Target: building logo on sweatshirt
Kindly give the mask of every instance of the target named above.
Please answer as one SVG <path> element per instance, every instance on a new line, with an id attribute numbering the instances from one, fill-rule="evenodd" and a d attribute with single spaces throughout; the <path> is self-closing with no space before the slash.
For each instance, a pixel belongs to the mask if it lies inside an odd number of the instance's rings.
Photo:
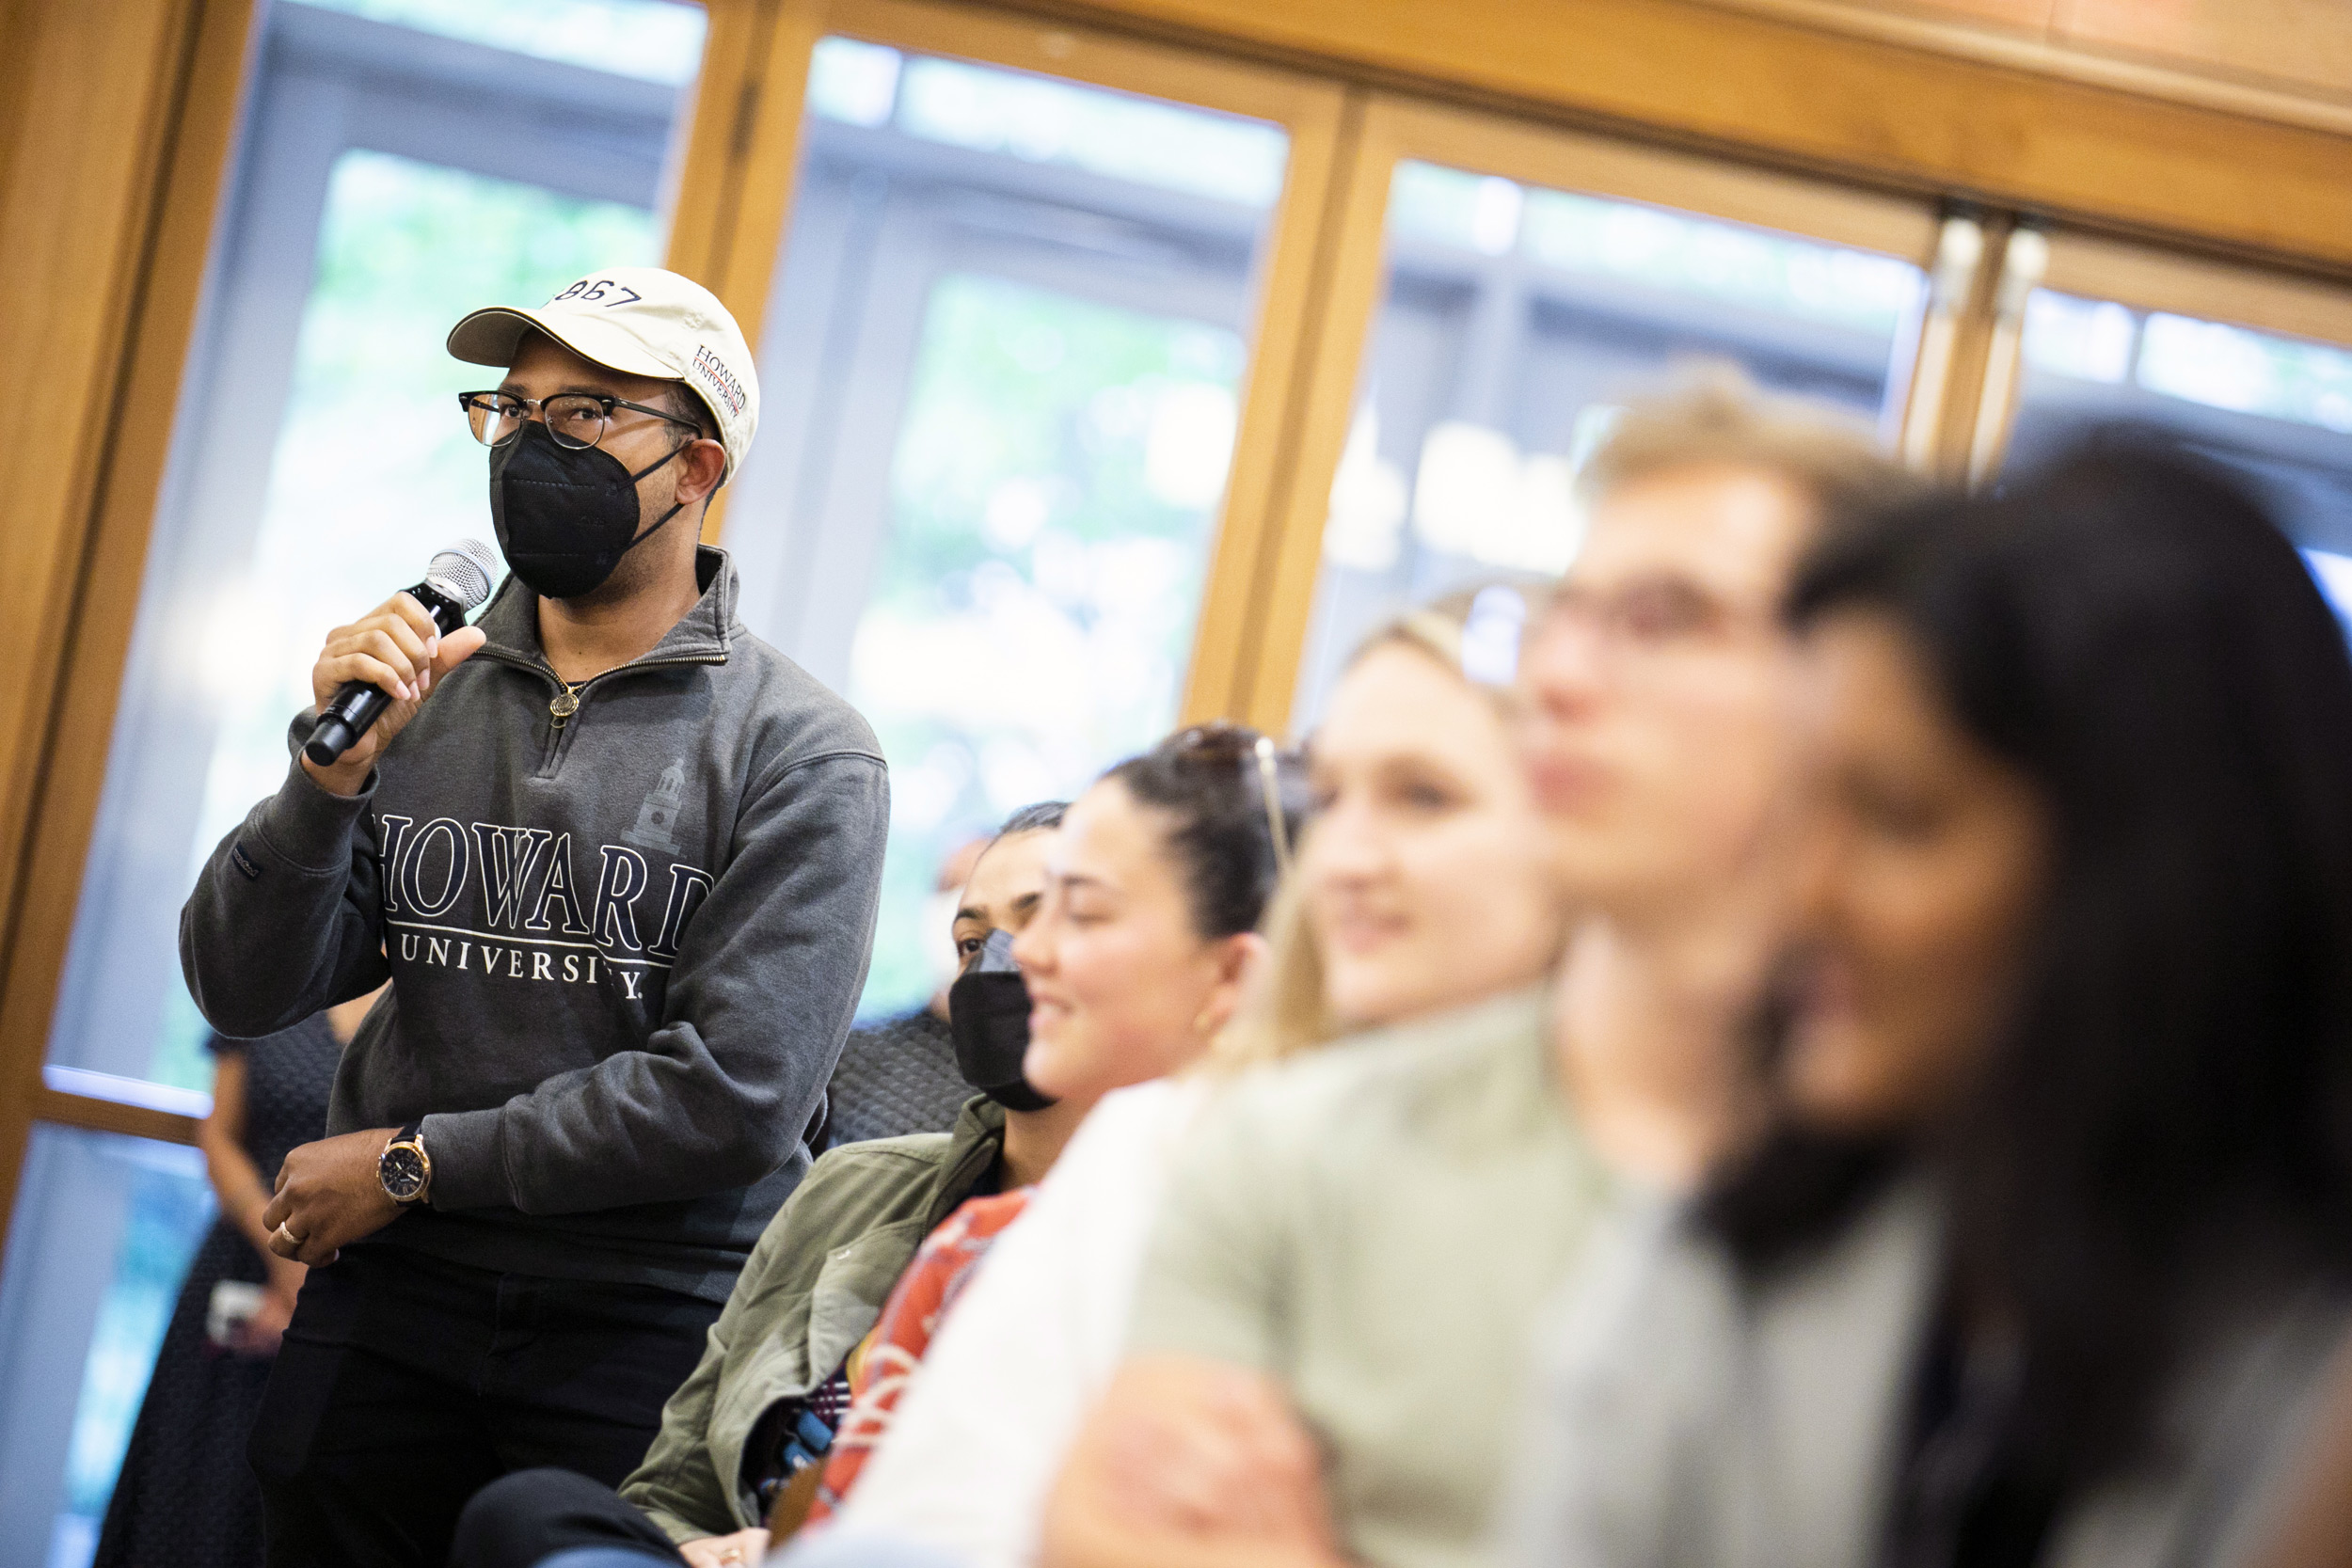
<path id="1" fill-rule="evenodd" d="M 384 812 L 378 817 L 383 916 L 394 957 L 401 961 L 517 980 L 616 985 L 628 1000 L 652 1000 L 644 988 L 649 975 L 672 968 L 687 925 L 715 884 L 710 873 L 673 860 L 665 887 L 658 887 L 644 853 L 625 844 L 596 846 L 594 893 L 581 879 L 570 832 L 440 817 L 420 825 L 412 818 Z M 669 773 L 640 813 L 641 825 L 665 794 Z M 675 812 L 664 808 L 660 828 L 675 827 Z"/>
<path id="2" fill-rule="evenodd" d="M 684 800 L 685 774 L 683 759 L 674 759 L 641 804 L 635 824 L 621 836 L 629 844 L 673 855 L 678 851 L 674 833 L 678 814 Z"/>

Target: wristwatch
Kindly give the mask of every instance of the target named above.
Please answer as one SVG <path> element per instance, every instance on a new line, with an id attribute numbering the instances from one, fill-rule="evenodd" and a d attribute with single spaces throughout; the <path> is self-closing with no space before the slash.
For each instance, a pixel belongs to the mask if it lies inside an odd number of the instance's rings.
<path id="1" fill-rule="evenodd" d="M 432 1176 L 432 1163 L 421 1141 L 420 1119 L 401 1128 L 388 1144 L 379 1159 L 378 1175 L 381 1188 L 395 1203 L 410 1207 L 423 1202 L 428 1197 Z"/>

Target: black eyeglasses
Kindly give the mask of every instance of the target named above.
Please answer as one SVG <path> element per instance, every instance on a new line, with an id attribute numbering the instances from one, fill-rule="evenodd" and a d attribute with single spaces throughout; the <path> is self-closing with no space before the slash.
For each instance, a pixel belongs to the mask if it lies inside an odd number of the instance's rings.
<path id="1" fill-rule="evenodd" d="M 535 411 L 543 420 L 551 437 L 559 444 L 577 451 L 596 447 L 605 436 L 613 409 L 628 408 L 692 431 L 699 438 L 704 433 L 701 425 L 669 411 L 602 394 L 566 393 L 542 400 L 528 400 L 495 391 L 460 392 L 458 398 L 475 439 L 486 447 L 496 447 L 515 438 Z"/>

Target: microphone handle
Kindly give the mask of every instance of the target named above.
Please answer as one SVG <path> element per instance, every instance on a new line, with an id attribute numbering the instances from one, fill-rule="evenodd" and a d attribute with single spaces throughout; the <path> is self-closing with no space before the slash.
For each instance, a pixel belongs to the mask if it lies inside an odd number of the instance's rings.
<path id="1" fill-rule="evenodd" d="M 391 696 L 376 685 L 357 680 L 345 683 L 322 709 L 303 750 L 304 755 L 320 767 L 332 766 L 365 732 L 393 702 Z M 442 635 L 447 636 L 464 625 L 464 609 L 428 583 L 420 583 L 405 591 L 424 608 Z"/>

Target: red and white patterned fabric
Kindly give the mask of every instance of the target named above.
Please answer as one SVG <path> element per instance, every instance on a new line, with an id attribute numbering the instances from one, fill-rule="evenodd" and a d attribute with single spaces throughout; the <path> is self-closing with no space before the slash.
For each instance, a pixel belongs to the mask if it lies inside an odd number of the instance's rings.
<path id="1" fill-rule="evenodd" d="M 1034 1189 L 1024 1187 L 1006 1194 L 968 1199 L 927 1237 L 890 1293 L 876 1323 L 846 1364 L 852 1402 L 838 1427 L 807 1523 L 814 1524 L 829 1516 L 848 1496 L 871 1451 L 885 1435 L 898 1402 L 948 1309 L 996 1236 L 1021 1215 Z"/>

